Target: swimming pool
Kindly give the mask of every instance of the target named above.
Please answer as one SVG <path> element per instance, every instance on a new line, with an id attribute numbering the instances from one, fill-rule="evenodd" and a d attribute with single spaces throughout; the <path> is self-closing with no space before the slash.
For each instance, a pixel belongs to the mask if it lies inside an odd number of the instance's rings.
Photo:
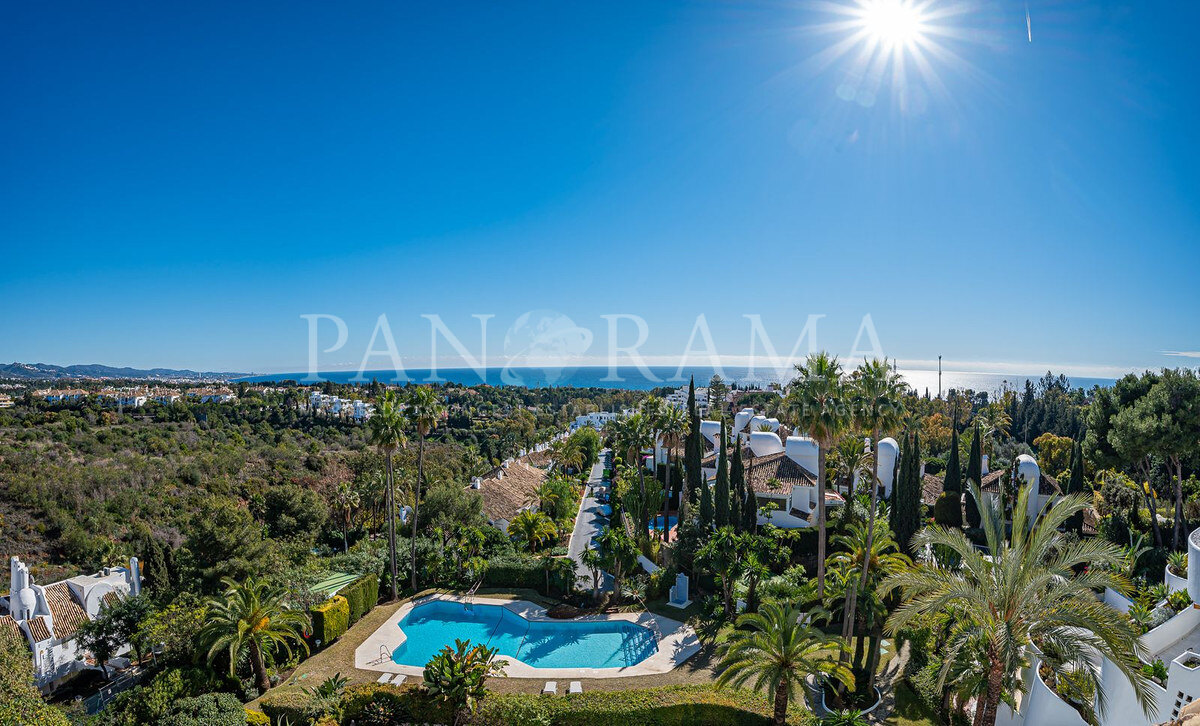
<path id="1" fill-rule="evenodd" d="M 656 653 L 658 648 L 656 639 L 649 629 L 626 621 L 531 621 L 502 606 L 463 603 L 444 600 L 434 600 L 416 606 L 397 623 L 407 638 L 392 654 L 392 660 L 399 665 L 422 667 L 446 645 L 453 646 L 456 638 L 499 649 L 499 657 L 506 657 L 536 668 L 620 668 L 637 664 Z"/>
<path id="2" fill-rule="evenodd" d="M 651 519 L 648 526 L 651 531 L 662 531 L 663 518 L 661 514 L 657 514 Z M 677 516 L 672 515 L 667 518 L 668 528 L 672 530 L 676 527 L 677 521 Z"/>

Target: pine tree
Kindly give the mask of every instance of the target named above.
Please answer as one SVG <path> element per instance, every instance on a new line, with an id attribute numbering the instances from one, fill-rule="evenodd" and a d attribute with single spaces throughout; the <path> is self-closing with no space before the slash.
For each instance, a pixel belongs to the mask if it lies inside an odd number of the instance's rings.
<path id="1" fill-rule="evenodd" d="M 730 524 L 730 487 L 728 465 L 726 450 L 726 430 L 722 421 L 717 458 L 717 469 L 714 494 L 715 506 L 715 524 L 718 529 Z"/>
<path id="2" fill-rule="evenodd" d="M 1070 468 L 1070 474 L 1066 488 L 1066 494 L 1080 494 L 1084 493 L 1086 486 L 1084 478 L 1084 464 L 1081 444 L 1076 443 L 1073 447 Z M 1082 535 L 1083 517 L 1083 510 L 1069 517 L 1065 525 L 1067 530 Z"/>
<path id="3" fill-rule="evenodd" d="M 970 492 L 969 484 L 973 482 L 977 486 L 982 487 L 982 464 L 981 441 L 981 430 L 977 422 L 976 424 L 967 467 L 967 479 L 968 485 L 965 504 L 967 526 L 971 528 L 978 528 L 982 520 L 978 506 Z"/>
<path id="4" fill-rule="evenodd" d="M 745 531 L 745 519 L 743 508 L 746 503 L 746 490 L 745 471 L 742 459 L 740 445 L 735 445 L 734 451 L 730 467 L 730 486 L 732 493 L 732 498 L 730 514 L 730 523 L 737 531 Z"/>
<path id="5" fill-rule="evenodd" d="M 961 507 L 962 489 L 962 471 L 959 450 L 959 439 L 956 416 L 952 433 L 951 447 L 944 482 L 943 493 L 935 507 L 935 520 L 944 526 L 961 528 L 963 524 Z"/>

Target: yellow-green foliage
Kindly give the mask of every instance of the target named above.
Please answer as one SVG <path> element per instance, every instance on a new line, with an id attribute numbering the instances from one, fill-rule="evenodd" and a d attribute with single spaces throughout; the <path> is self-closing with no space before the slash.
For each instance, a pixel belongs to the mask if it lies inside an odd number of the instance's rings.
<path id="1" fill-rule="evenodd" d="M 566 696 L 544 696 L 533 694 L 490 694 L 482 703 L 472 722 L 481 726 L 519 726 L 532 723 L 559 726 L 629 726 L 633 724 L 653 724 L 657 726 L 720 726 L 765 725 L 771 722 L 772 709 L 764 695 L 750 691 L 716 688 L 706 685 L 690 685 L 619 691 L 595 691 Z M 815 723 L 812 716 L 796 701 L 789 709 L 788 723 L 798 726 Z"/>
<path id="2" fill-rule="evenodd" d="M 313 638 L 320 641 L 320 647 L 324 647 L 346 632 L 349 625 L 349 603 L 345 597 L 338 595 L 311 609 Z"/>
<path id="3" fill-rule="evenodd" d="M 245 709 L 247 726 L 271 726 L 271 722 L 269 717 L 266 714 L 255 710 Z"/>
<path id="4" fill-rule="evenodd" d="M 365 712 L 384 714 L 398 723 L 416 722 L 423 723 L 450 723 L 454 718 L 447 705 L 432 698 L 419 686 L 397 686 L 390 684 L 368 683 L 347 686 L 339 704 L 343 722 L 362 721 Z"/>
<path id="5" fill-rule="evenodd" d="M 341 590 L 340 594 L 346 598 L 349 604 L 349 620 L 350 624 L 357 622 L 361 617 L 372 609 L 378 603 L 378 590 L 379 586 L 378 577 L 373 574 L 368 574 L 355 581 Z"/>
<path id="6" fill-rule="evenodd" d="M 41 726 L 67 726 L 68 721 L 61 711 L 45 703 L 37 689 L 33 686 L 32 657 L 24 643 L 5 633 L 0 633 L 0 724 L 37 724 Z"/>

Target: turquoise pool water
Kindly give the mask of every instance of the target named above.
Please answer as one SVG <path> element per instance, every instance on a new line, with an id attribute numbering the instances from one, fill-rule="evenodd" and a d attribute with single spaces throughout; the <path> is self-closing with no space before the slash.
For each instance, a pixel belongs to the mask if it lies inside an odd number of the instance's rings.
<path id="1" fill-rule="evenodd" d="M 415 607 L 398 624 L 408 638 L 391 655 L 396 664 L 422 667 L 446 645 L 453 646 L 456 638 L 499 649 L 499 657 L 509 657 L 536 668 L 612 668 L 629 666 L 643 661 L 657 650 L 656 639 L 647 628 L 624 621 L 586 622 L 566 621 L 536 622 L 527 620 L 504 607 L 491 605 L 466 605 L 455 602 L 436 600 Z"/>

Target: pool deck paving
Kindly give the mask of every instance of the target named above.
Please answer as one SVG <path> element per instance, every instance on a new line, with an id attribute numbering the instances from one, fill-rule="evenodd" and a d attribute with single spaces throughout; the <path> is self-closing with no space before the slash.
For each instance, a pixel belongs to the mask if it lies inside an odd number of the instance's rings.
<path id="1" fill-rule="evenodd" d="M 507 663 L 502 674 L 510 678 L 547 679 L 605 679 L 663 674 L 673 670 L 699 651 L 702 645 L 692 626 L 649 612 L 638 612 L 582 616 L 570 622 L 626 621 L 645 627 L 656 636 L 657 652 L 637 664 L 614 668 L 535 668 L 507 655 L 502 656 Z M 361 670 L 421 677 L 424 667 L 401 665 L 394 662 L 390 655 L 405 639 L 399 623 L 413 608 L 436 599 L 484 605 L 500 605 L 529 621 L 565 622 L 548 616 L 544 608 L 526 600 L 498 600 L 486 597 L 433 594 L 402 604 L 369 636 L 355 649 L 354 668 Z"/>

